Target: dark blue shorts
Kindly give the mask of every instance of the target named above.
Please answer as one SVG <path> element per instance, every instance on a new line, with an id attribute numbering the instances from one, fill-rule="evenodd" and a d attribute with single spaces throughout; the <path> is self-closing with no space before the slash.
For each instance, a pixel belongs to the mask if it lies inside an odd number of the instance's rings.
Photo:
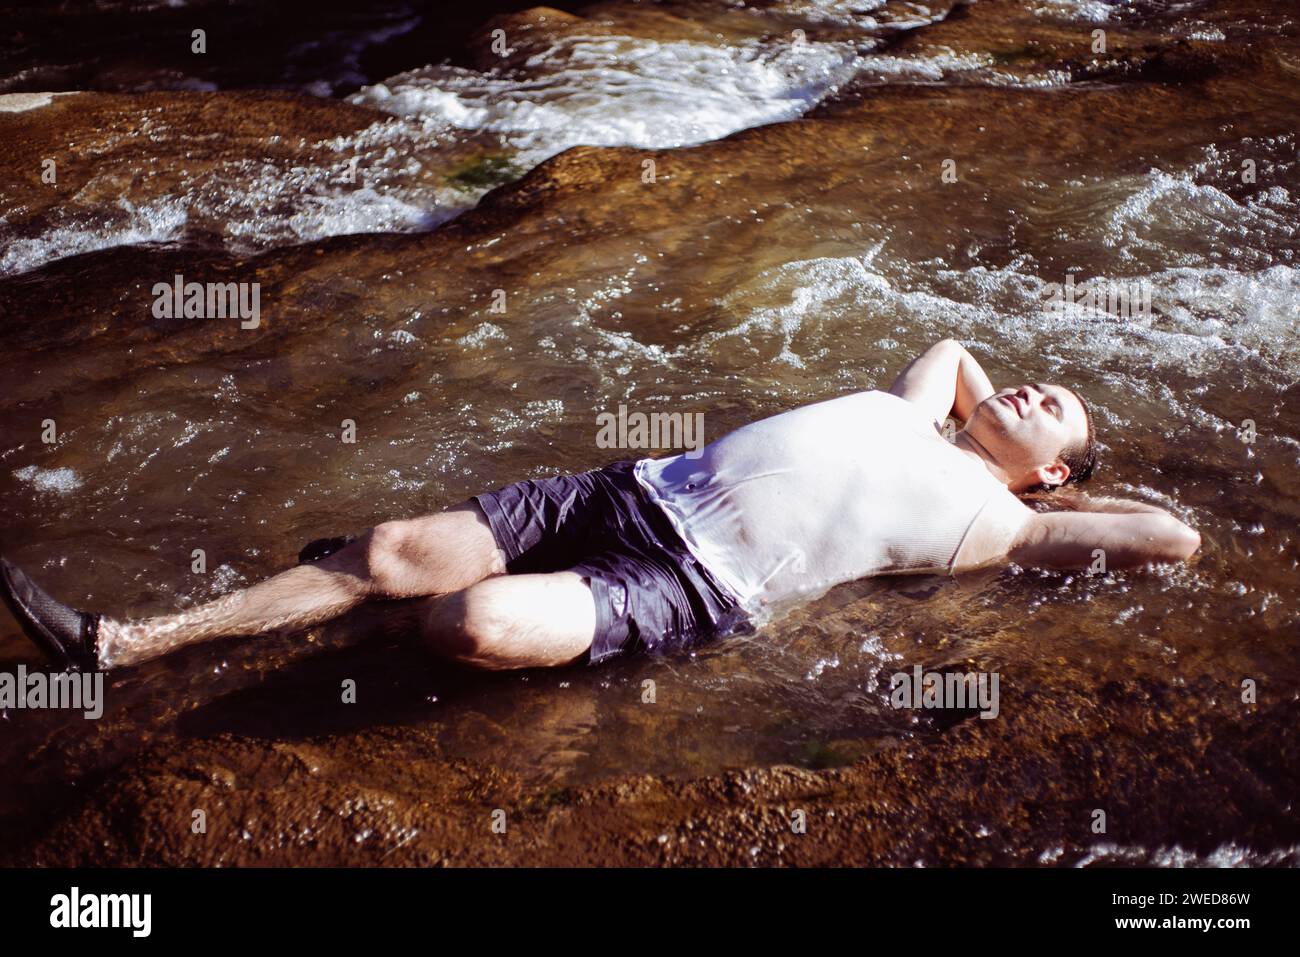
<path id="1" fill-rule="evenodd" d="M 693 557 L 658 505 L 649 499 L 634 477 L 632 461 L 622 461 L 588 472 L 520 482 L 473 497 L 485 513 L 511 574 L 575 571 L 588 580 L 596 603 L 596 632 L 587 660 L 592 665 L 619 653 L 673 651 L 690 647 L 706 639 L 754 630 L 730 593 Z"/>

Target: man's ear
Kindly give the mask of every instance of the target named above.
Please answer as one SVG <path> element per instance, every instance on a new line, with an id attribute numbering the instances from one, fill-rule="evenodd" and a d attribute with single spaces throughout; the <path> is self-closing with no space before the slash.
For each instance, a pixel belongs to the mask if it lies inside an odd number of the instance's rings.
<path id="1" fill-rule="evenodd" d="M 1039 483 L 1054 487 L 1058 487 L 1066 481 L 1070 474 L 1070 467 L 1059 460 L 1048 465 L 1038 467 L 1031 473 Z"/>

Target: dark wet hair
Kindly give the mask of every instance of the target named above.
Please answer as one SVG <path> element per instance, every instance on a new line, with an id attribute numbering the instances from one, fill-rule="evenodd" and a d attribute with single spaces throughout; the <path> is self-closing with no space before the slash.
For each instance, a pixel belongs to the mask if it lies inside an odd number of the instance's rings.
<path id="1" fill-rule="evenodd" d="M 1065 481 L 1056 486 L 1043 483 L 1025 491 L 1028 492 L 1049 492 L 1069 484 L 1085 482 L 1091 477 L 1098 463 L 1098 452 L 1093 422 L 1089 407 L 1079 394 L 1069 390 L 1079 402 L 1084 412 L 1086 425 L 1086 435 L 1084 441 L 1064 448 L 1059 455 L 1059 460 L 1069 468 L 1069 474 Z"/>

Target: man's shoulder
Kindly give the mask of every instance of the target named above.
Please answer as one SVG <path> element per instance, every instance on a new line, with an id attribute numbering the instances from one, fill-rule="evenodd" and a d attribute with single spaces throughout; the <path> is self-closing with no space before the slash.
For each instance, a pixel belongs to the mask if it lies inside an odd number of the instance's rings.
<path id="1" fill-rule="evenodd" d="M 981 567 L 1004 558 L 1019 538 L 1026 526 L 1037 515 L 1002 483 L 996 483 L 987 500 L 972 523 L 954 558 L 953 564 L 954 572 Z"/>

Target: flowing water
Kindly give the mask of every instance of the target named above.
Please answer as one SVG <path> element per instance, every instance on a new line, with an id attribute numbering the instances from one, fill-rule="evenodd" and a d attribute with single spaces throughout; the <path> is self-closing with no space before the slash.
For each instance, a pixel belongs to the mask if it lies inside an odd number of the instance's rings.
<path id="1" fill-rule="evenodd" d="M 588 669 L 477 676 L 442 667 L 389 633 L 371 611 L 304 634 L 218 642 L 112 676 L 103 720 L 15 711 L 0 718 L 0 812 L 16 822 L 68 780 L 89 782 L 152 742 L 230 732 L 283 741 L 386 721 L 417 729 L 446 754 L 514 770 L 530 781 L 574 785 L 640 772 L 686 778 L 752 765 L 832 766 L 946 733 L 932 719 L 889 707 L 889 674 L 913 667 L 998 671 L 1011 708 L 1017 689 L 1092 691 L 1134 681 L 1174 689 L 1153 721 L 1233 718 L 1248 678 L 1264 702 L 1300 696 L 1298 223 L 1300 14 L 1294 5 L 1249 2 L 982 2 L 970 5 L 795 0 L 785 3 L 596 4 L 579 19 L 554 11 L 505 17 L 506 55 L 492 50 L 488 23 L 449 60 L 406 46 L 393 74 L 315 73 L 303 54 L 271 82 L 261 61 L 187 73 L 170 61 L 91 71 L 36 45 L 0 67 L 14 93 L 92 88 L 102 93 L 0 99 L 7 174 L 0 183 L 1 477 L 3 552 L 64 600 L 119 616 L 152 614 L 214 597 L 283 569 L 307 540 L 439 509 L 483 488 L 644 454 L 596 447 L 597 415 L 623 405 L 645 412 L 703 412 L 706 438 L 799 404 L 888 384 L 914 354 L 947 335 L 964 341 L 998 385 L 1055 380 L 1078 390 L 1093 408 L 1103 456 L 1092 490 L 1162 504 L 1202 532 L 1203 549 L 1188 565 L 1090 575 L 1011 570 L 952 581 L 921 577 L 847 584 L 749 634 L 671 658 L 629 658 Z M 1240 769 L 1285 824 L 1271 845 L 1192 853 L 1142 836 L 1062 857 L 1060 834 L 1038 836 L 1043 861 L 1296 862 L 1298 837 L 1281 757 Z M 260 282 L 261 321 L 155 318 L 153 285 L 185 280 Z M 1043 304 L 1066 278 L 1146 287 L 1152 307 L 1142 316 Z M 393 4 L 329 36 L 392 39 L 410 11 Z M 0 628 L 0 664 L 32 663 L 31 649 L 8 618 Z M 362 718 L 336 705 L 342 679 L 358 681 Z M 58 161 L 57 186 L 39 178 L 46 157 Z M 207 573 L 191 572 L 193 549 L 206 551 Z M 357 442 L 340 441 L 344 419 L 356 422 Z M 1071 720 L 1045 709 L 1045 728 Z"/>

